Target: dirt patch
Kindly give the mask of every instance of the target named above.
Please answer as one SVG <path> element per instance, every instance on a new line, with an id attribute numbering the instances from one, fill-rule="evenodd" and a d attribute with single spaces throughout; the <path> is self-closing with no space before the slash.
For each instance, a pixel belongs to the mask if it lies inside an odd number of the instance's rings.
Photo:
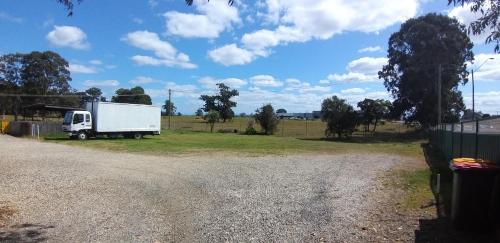
<path id="1" fill-rule="evenodd" d="M 17 211 L 16 207 L 11 202 L 5 201 L 0 201 L 0 227 L 4 227 L 6 224 L 8 219 L 14 215 Z"/>

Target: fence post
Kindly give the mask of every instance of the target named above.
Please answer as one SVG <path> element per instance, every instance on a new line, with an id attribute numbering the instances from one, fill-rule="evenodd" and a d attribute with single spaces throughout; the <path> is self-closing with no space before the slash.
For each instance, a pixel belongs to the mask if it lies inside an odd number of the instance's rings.
<path id="1" fill-rule="evenodd" d="M 455 124 L 451 124 L 452 128 L 451 129 L 451 159 L 455 158 L 454 157 L 454 132 Z"/>
<path id="2" fill-rule="evenodd" d="M 460 157 L 463 157 L 463 134 L 464 126 L 462 121 L 461 124 L 460 139 Z"/>
<path id="3" fill-rule="evenodd" d="M 479 135 L 478 137 L 479 127 L 479 120 L 476 119 L 476 124 L 475 139 L 475 157 L 473 158 L 477 159 L 478 157 L 478 139 Z"/>

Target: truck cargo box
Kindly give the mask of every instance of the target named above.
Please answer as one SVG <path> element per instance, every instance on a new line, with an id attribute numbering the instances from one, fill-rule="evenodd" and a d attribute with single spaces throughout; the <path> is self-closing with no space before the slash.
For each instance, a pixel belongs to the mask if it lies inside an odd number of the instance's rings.
<path id="1" fill-rule="evenodd" d="M 152 132 L 159 135 L 161 128 L 161 108 L 157 106 L 137 104 L 114 103 L 110 102 L 88 102 L 86 109 L 92 114 L 93 122 L 92 120 L 94 130 L 99 133 L 118 132 Z"/>

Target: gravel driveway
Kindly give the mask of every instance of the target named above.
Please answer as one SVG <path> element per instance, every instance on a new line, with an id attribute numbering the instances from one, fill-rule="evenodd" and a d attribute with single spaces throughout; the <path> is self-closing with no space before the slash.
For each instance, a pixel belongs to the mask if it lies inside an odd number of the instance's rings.
<path id="1" fill-rule="evenodd" d="M 18 212 L 9 222 L 9 227 L 0 228 L 0 240 L 27 241 L 86 242 L 90 241 L 111 242 L 217 241 L 363 241 L 361 226 L 363 220 L 370 211 L 370 200 L 368 196 L 378 172 L 388 169 L 404 159 L 395 155 L 371 154 L 317 155 L 309 154 L 297 155 L 252 157 L 218 154 L 197 154 L 170 156 L 154 156 L 104 151 L 16 138 L 0 135 L 0 201 L 14 205 Z"/>

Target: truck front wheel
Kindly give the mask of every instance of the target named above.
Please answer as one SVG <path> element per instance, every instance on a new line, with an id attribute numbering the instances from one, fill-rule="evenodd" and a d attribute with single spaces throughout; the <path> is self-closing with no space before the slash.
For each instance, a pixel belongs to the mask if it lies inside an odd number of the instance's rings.
<path id="1" fill-rule="evenodd" d="M 78 140 L 86 140 L 88 137 L 88 135 L 84 132 L 79 132 L 77 136 Z"/>

